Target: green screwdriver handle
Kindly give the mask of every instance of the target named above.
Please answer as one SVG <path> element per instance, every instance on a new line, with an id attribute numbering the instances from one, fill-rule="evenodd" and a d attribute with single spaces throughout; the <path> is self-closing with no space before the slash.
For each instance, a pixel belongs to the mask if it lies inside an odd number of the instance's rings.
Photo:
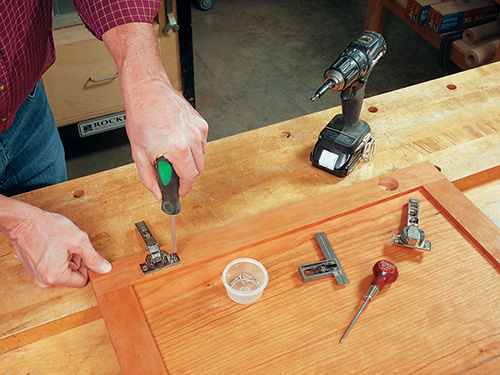
<path id="1" fill-rule="evenodd" d="M 178 192 L 179 188 L 179 178 L 169 160 L 162 156 L 156 159 L 156 173 L 158 181 L 162 194 L 162 202 L 161 207 L 164 212 L 170 215 L 176 215 L 180 213 L 181 209 L 181 205 Z"/>

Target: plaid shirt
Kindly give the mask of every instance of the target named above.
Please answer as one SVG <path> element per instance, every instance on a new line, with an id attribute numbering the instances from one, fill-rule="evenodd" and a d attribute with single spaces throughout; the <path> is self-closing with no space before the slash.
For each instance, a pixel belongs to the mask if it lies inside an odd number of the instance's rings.
<path id="1" fill-rule="evenodd" d="M 55 52 L 52 34 L 52 1 L 46 0 L 0 0 L 0 132 L 7 130 L 14 120 L 17 111 L 44 73 L 55 62 Z M 79 14 L 86 26 L 98 39 L 102 39 L 102 34 L 113 27 L 130 22 L 146 22 L 151 23 L 158 12 L 161 0 L 74 0 L 75 6 Z"/>

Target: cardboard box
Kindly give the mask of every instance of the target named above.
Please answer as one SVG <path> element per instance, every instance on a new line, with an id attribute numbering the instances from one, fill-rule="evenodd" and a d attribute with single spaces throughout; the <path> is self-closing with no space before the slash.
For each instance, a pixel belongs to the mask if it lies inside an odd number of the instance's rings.
<path id="1" fill-rule="evenodd" d="M 444 2 L 441 0 L 409 0 L 405 12 L 406 16 L 412 21 L 420 25 L 424 25 L 426 22 L 428 13 L 430 9 L 431 5 Z M 447 1 L 453 1 L 449 0 Z"/>
<path id="2" fill-rule="evenodd" d="M 449 2 L 431 5 L 427 18 L 426 25 L 438 34 L 441 34 L 461 30 L 482 24 L 494 20 L 499 13 L 500 5 L 491 0 L 472 0 L 467 2 Z"/>

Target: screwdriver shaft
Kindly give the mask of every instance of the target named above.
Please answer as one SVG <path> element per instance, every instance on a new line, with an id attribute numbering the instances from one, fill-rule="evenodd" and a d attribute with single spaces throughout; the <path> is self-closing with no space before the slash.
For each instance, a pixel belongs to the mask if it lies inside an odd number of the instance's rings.
<path id="1" fill-rule="evenodd" d="M 174 255 L 177 251 L 176 242 L 176 228 L 175 219 L 175 215 L 170 215 L 171 221 L 171 236 L 172 248 L 172 252 Z"/>
<path id="2" fill-rule="evenodd" d="M 367 297 L 364 302 L 360 309 L 358 311 L 356 315 L 346 330 L 339 342 L 340 343 L 342 343 L 345 338 L 350 331 L 353 326 L 362 312 L 365 307 L 371 299 L 368 297 Z"/>

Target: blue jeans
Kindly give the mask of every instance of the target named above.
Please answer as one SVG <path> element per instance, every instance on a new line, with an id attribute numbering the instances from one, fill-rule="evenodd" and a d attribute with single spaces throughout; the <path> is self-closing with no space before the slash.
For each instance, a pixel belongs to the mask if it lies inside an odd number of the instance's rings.
<path id="1" fill-rule="evenodd" d="M 18 110 L 14 122 L 7 131 L 0 133 L 0 194 L 10 196 L 62 182 L 67 180 L 67 176 L 64 149 L 50 108 L 42 85 L 39 81 L 34 89 Z"/>

